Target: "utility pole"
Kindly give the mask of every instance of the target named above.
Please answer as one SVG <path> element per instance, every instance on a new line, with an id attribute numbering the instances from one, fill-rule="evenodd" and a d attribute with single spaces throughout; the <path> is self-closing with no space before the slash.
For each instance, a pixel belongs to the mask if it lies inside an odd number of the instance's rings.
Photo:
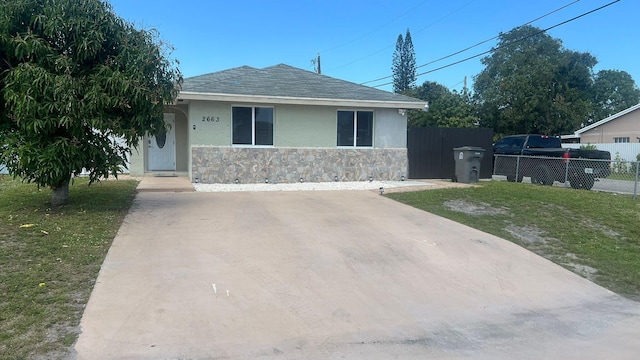
<path id="1" fill-rule="evenodd" d="M 464 79 L 463 91 L 466 92 L 467 90 L 467 76 L 465 76 Z"/>
<path id="2" fill-rule="evenodd" d="M 321 66 L 320 59 L 320 55 L 318 52 L 317 58 L 311 60 L 311 64 L 312 63 L 314 67 L 314 71 L 319 74 L 321 74 Z"/>

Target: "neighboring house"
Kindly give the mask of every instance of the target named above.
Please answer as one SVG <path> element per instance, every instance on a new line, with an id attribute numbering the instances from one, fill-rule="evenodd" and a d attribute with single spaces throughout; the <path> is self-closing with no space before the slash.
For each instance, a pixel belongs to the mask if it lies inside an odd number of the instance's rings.
<path id="1" fill-rule="evenodd" d="M 638 104 L 602 120 L 598 121 L 575 132 L 575 136 L 579 137 L 580 143 L 584 144 L 615 143 L 636 143 L 640 141 L 640 104 Z"/>
<path id="2" fill-rule="evenodd" d="M 398 180 L 407 175 L 407 109 L 424 109 L 426 102 L 416 99 L 360 85 L 282 64 L 261 69 L 245 66 L 185 79 L 175 104 L 166 107 L 165 121 L 171 125 L 171 131 L 154 137 L 145 137 L 139 151 L 134 150 L 131 157 L 130 172 L 133 176 L 148 173 L 175 173 L 189 176 L 192 182 L 213 183 L 235 183 L 322 181 L 354 181 L 372 178 L 378 180 Z"/>

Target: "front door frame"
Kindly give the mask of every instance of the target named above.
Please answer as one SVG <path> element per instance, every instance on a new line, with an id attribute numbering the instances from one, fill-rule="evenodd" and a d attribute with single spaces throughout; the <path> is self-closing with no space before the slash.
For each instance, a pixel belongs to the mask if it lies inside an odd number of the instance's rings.
<path id="1" fill-rule="evenodd" d="M 175 114 L 171 113 L 164 113 L 164 120 L 167 126 L 166 139 L 162 148 L 158 147 L 156 136 L 149 136 L 147 144 L 148 154 L 148 158 L 147 171 L 175 171 L 176 169 L 175 119 Z"/>

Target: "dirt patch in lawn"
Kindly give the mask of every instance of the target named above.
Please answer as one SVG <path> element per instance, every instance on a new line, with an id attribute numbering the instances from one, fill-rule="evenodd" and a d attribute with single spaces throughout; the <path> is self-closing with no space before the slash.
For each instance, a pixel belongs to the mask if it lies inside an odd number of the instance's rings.
<path id="1" fill-rule="evenodd" d="M 479 203 L 468 202 L 463 200 L 451 200 L 443 203 L 444 207 L 452 211 L 461 212 L 470 215 L 502 215 L 507 213 L 508 209 L 504 208 L 497 208 L 493 207 L 489 204 L 481 202 Z"/>
<path id="2" fill-rule="evenodd" d="M 546 244 L 551 238 L 546 237 L 544 231 L 535 226 L 517 226 L 512 224 L 507 226 L 504 230 L 508 232 L 521 241 L 526 244 Z"/>

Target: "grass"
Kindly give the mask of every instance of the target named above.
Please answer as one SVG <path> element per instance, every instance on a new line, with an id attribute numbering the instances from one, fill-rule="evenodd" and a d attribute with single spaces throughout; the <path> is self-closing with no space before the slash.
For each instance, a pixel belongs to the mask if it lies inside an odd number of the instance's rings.
<path id="1" fill-rule="evenodd" d="M 633 173 L 613 173 L 611 174 L 606 178 L 614 180 L 635 181 L 636 179 L 635 172 Z"/>
<path id="2" fill-rule="evenodd" d="M 79 333 L 79 323 L 102 262 L 121 223 L 132 202 L 137 181 L 106 181 L 88 186 L 87 179 L 76 179 L 70 190 L 71 204 L 55 209 L 49 207 L 50 192 L 46 189 L 38 189 L 34 184 L 25 184 L 0 175 L 0 359 L 66 358 Z"/>
<path id="3" fill-rule="evenodd" d="M 387 196 L 396 200 L 514 242 L 575 272 L 590 279 L 600 285 L 631 299 L 640 300 L 640 202 L 629 196 L 581 190 L 494 181 L 482 183 L 478 187 L 434 190 L 406 193 L 392 193 Z"/>

